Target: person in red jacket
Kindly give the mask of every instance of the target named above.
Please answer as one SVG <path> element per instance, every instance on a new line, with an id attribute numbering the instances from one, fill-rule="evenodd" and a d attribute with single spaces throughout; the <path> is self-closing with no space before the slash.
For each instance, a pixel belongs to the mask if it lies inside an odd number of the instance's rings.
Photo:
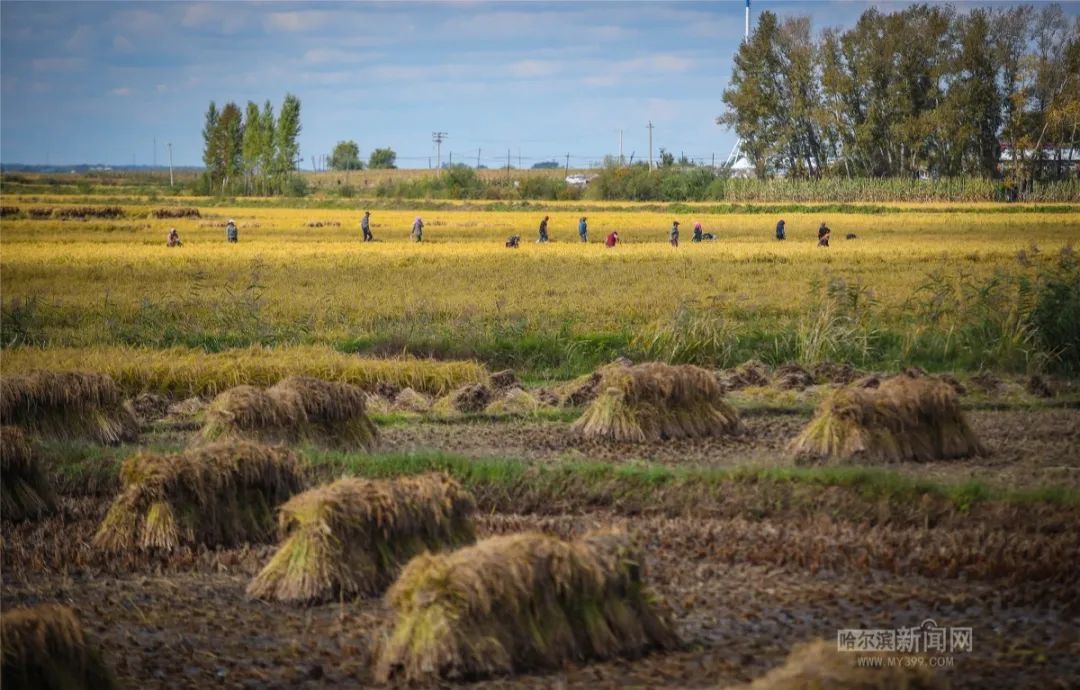
<path id="1" fill-rule="evenodd" d="M 617 231 L 614 231 L 607 236 L 605 243 L 608 248 L 611 248 L 615 246 L 619 240 L 619 237 Z"/>

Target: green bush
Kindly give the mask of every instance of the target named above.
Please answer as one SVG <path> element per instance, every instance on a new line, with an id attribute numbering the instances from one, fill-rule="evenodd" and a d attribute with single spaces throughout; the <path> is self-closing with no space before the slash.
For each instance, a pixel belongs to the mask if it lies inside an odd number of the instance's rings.
<path id="1" fill-rule="evenodd" d="M 1058 369 L 1068 373 L 1080 372 L 1080 266 L 1070 246 L 1062 250 L 1061 258 L 1056 266 L 1043 272 L 1037 284 L 1034 307 L 1031 316 L 1041 348 L 1051 356 L 1051 360 Z"/>

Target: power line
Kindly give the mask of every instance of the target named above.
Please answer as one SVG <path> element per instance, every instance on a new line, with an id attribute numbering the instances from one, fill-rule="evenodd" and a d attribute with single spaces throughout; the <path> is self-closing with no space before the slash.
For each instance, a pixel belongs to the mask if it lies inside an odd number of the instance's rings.
<path id="1" fill-rule="evenodd" d="M 432 132 L 432 139 L 437 145 L 437 174 L 441 174 L 441 143 L 449 135 L 445 132 L 437 132 Z"/>

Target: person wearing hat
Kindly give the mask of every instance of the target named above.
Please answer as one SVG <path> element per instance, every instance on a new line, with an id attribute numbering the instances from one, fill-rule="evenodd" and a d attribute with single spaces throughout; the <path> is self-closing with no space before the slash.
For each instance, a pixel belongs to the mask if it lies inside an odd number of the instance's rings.
<path id="1" fill-rule="evenodd" d="M 229 219 L 225 228 L 227 241 L 231 243 L 235 243 L 238 242 L 238 230 L 234 220 L 233 219 Z"/>
<path id="2" fill-rule="evenodd" d="M 606 239 L 605 244 L 607 248 L 611 248 L 615 247 L 619 240 L 619 236 L 617 231 L 613 231 L 608 235 Z"/>
<path id="3" fill-rule="evenodd" d="M 365 211 L 360 223 L 364 242 L 373 241 L 373 236 L 370 230 L 370 211 Z"/>
<path id="4" fill-rule="evenodd" d="M 547 227 L 548 227 L 549 216 L 545 215 L 539 226 L 539 234 L 538 243 L 545 243 L 549 241 L 548 231 Z"/>
<path id="5" fill-rule="evenodd" d="M 825 222 L 822 222 L 819 227 L 818 234 L 818 247 L 829 247 L 829 244 L 831 236 L 831 229 L 827 226 Z"/>
<path id="6" fill-rule="evenodd" d="M 412 239 L 416 242 L 422 242 L 422 232 L 424 224 L 421 217 L 417 216 L 414 221 L 411 233 Z"/>
<path id="7" fill-rule="evenodd" d="M 167 240 L 167 247 L 177 247 L 182 246 L 178 233 L 175 227 L 170 229 Z"/>
<path id="8" fill-rule="evenodd" d="M 679 222 L 676 220 L 674 220 L 670 232 L 670 242 L 673 247 L 678 247 L 679 233 Z"/>
<path id="9" fill-rule="evenodd" d="M 587 220 L 584 216 L 580 218 L 578 227 L 579 237 L 582 242 L 587 242 Z"/>

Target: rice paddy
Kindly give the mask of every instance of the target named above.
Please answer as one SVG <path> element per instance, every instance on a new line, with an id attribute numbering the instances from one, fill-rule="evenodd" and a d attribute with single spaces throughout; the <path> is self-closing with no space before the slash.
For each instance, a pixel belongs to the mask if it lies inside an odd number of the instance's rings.
<path id="1" fill-rule="evenodd" d="M 376 685 L 542 687 L 1064 687 L 1080 674 L 1074 647 L 1080 551 L 1080 386 L 1016 315 L 1032 308 L 1031 284 L 1069 260 L 1080 231 L 1080 207 L 999 204 L 743 205 L 599 203 L 371 202 L 374 242 L 361 244 L 358 220 L 368 200 L 205 200 L 186 197 L 34 194 L 4 195 L 0 263 L 2 378 L 4 685 L 14 687 L 8 628 L 23 615 L 11 607 L 63 601 L 86 632 L 57 634 L 93 647 L 124 687 L 356 687 Z M 976 631 L 969 653 L 902 655 L 915 669 L 871 669 L 834 650 L 839 628 L 913 628 L 928 620 Z M 672 219 L 701 223 L 716 241 L 669 246 L 666 232 Z M 823 219 L 833 228 L 833 247 L 818 248 L 813 231 Z M 424 243 L 408 241 L 414 216 L 425 219 Z M 545 213 L 553 243 L 532 242 Z M 233 217 L 240 243 L 225 244 L 223 225 Z M 576 222 L 588 216 L 590 243 L 577 242 Z M 599 241 L 613 229 L 624 242 L 609 250 Z M 170 227 L 178 228 L 183 247 L 164 246 Z M 773 239 L 778 218 L 787 220 L 787 241 Z M 516 252 L 502 245 L 514 233 L 524 238 Z M 92 658 L 76 649 L 72 669 Z"/>

